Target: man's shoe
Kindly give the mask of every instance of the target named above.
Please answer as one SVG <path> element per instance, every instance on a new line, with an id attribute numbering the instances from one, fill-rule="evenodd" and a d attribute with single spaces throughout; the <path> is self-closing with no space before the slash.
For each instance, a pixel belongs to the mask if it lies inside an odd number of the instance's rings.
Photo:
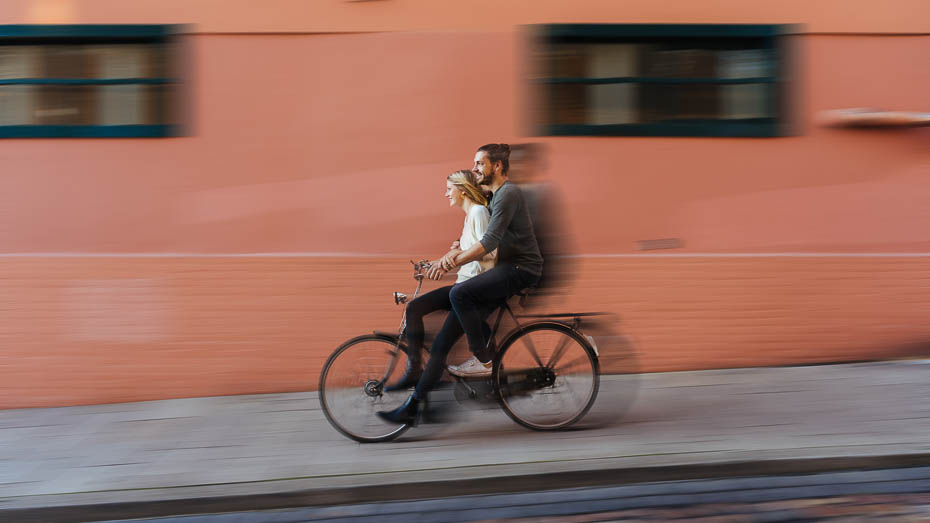
<path id="1" fill-rule="evenodd" d="M 472 356 L 468 361 L 456 366 L 449 366 L 447 371 L 456 376 L 465 378 L 480 377 L 489 377 L 492 373 L 492 362 L 482 363 L 477 357 Z"/>
<path id="2" fill-rule="evenodd" d="M 392 423 L 416 425 L 420 402 L 412 394 L 401 406 L 394 410 L 390 411 L 380 411 L 376 413 L 381 419 Z"/>
<path id="3" fill-rule="evenodd" d="M 404 375 L 401 378 L 397 384 L 385 387 L 384 392 L 393 392 L 402 390 L 406 390 L 410 388 L 415 387 L 422 374 L 422 370 L 419 361 L 415 362 L 408 360 Z"/>

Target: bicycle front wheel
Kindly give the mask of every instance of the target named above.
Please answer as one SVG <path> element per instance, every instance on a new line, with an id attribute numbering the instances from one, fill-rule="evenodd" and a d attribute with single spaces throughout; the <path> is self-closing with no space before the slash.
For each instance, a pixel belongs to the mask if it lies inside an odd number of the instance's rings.
<path id="1" fill-rule="evenodd" d="M 384 421 L 375 414 L 379 411 L 392 410 L 401 405 L 409 393 L 405 391 L 385 392 L 384 387 L 396 382 L 402 377 L 406 364 L 406 354 L 400 349 L 396 338 L 384 335 L 371 334 L 353 338 L 336 349 L 324 365 L 319 381 L 319 398 L 323 412 L 331 425 L 344 435 L 362 443 L 387 441 L 396 438 L 410 427 L 405 424 L 395 424 Z"/>
<path id="2" fill-rule="evenodd" d="M 584 337 L 575 330 L 563 324 L 554 322 L 540 322 L 525 326 L 505 341 L 495 360 L 493 371 L 493 379 L 503 410 L 518 424 L 534 430 L 553 430 L 565 428 L 579 421 L 588 411 L 595 401 L 599 386 L 599 365 L 596 353 Z"/>

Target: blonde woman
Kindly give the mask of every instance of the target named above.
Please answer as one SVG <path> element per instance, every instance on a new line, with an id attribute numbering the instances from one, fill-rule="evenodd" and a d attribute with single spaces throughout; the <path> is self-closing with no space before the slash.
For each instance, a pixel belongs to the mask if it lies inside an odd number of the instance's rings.
<path id="1" fill-rule="evenodd" d="M 424 341 L 423 317 L 437 310 L 452 311 L 449 295 L 453 285 L 438 288 L 417 298 L 408 304 L 406 311 L 406 331 L 408 362 L 405 373 L 400 382 L 386 389 L 390 391 L 406 389 L 414 385 L 425 395 L 441 377 L 448 352 L 464 332 L 455 314 L 448 315 L 430 350 L 430 358 L 425 373 L 421 372 L 420 356 Z M 467 215 L 458 244 L 447 256 L 468 249 L 479 241 L 485 233 L 490 219 L 487 198 L 478 186 L 475 174 L 465 169 L 451 173 L 447 178 L 445 195 L 451 207 L 458 207 Z M 494 267 L 496 251 L 480 259 L 461 266 L 457 274 L 456 285 Z M 441 263 L 437 260 L 431 263 L 437 270 Z M 430 275 L 435 279 L 439 273 L 434 272 Z"/>

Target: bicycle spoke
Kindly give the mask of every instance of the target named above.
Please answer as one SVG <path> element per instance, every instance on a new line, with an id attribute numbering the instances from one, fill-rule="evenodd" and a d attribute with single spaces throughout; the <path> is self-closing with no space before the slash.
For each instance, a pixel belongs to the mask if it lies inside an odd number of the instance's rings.
<path id="1" fill-rule="evenodd" d="M 584 354 L 572 360 L 566 364 L 558 368 L 559 369 L 564 371 L 565 370 L 574 368 L 574 366 L 584 363 L 589 363 L 590 359 L 587 354 Z"/>
<path id="2" fill-rule="evenodd" d="M 395 437 L 407 429 L 407 425 L 386 423 L 377 416 L 378 411 L 391 410 L 399 406 L 407 396 L 406 391 L 384 393 L 383 386 L 387 383 L 393 383 L 400 379 L 403 370 L 402 355 L 396 342 L 384 337 L 369 335 L 351 340 L 339 348 L 326 363 L 320 381 L 320 401 L 325 415 L 332 425 L 343 434 L 360 442 L 381 441 Z"/>
<path id="3" fill-rule="evenodd" d="M 562 356 L 571 338 L 567 336 L 563 336 L 560 341 L 553 353 L 550 357 L 549 361 L 545 367 L 554 368 L 558 363 Z"/>
<path id="4" fill-rule="evenodd" d="M 597 358 L 585 342 L 570 328 L 561 324 L 542 323 L 527 326 L 517 338 L 502 348 L 496 378 L 502 406 L 507 414 L 515 421 L 527 427 L 538 430 L 552 430 L 566 427 L 581 419 L 595 401 L 599 383 Z M 534 361 L 537 366 L 543 361 L 548 361 L 550 365 L 534 367 Z"/>
<path id="5" fill-rule="evenodd" d="M 387 381 L 394 371 L 398 360 L 398 351 L 400 351 L 399 345 L 395 345 L 394 349 L 387 351 L 387 352 L 390 357 L 390 361 L 389 365 L 380 382 L 383 385 L 387 383 Z"/>
<path id="6" fill-rule="evenodd" d="M 572 384 L 572 380 L 566 379 L 564 377 L 560 380 L 559 385 L 564 386 L 568 391 L 568 395 L 572 398 L 578 398 L 579 394 L 576 392 L 575 388 Z M 589 393 L 584 394 L 585 400 Z"/>
<path id="7" fill-rule="evenodd" d="M 519 338 L 524 344 L 527 348 L 535 361 L 540 367 L 545 367 L 541 359 L 538 354 L 532 341 L 528 335 L 524 335 Z"/>

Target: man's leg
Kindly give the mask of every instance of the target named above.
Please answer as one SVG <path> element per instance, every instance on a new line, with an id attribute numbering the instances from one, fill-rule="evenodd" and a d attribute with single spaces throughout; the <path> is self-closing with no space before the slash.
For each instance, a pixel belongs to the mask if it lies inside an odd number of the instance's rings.
<path id="1" fill-rule="evenodd" d="M 489 359 L 486 353 L 487 336 L 482 326 L 484 317 L 489 309 L 535 282 L 536 276 L 508 264 L 502 264 L 453 287 L 449 295 L 454 315 L 457 317 L 467 337 L 470 350 L 480 359 L 484 357 Z"/>
<path id="2" fill-rule="evenodd" d="M 484 342 L 482 349 L 479 353 L 475 353 L 466 361 L 456 365 L 449 365 L 447 368 L 450 374 L 457 376 L 464 376 L 472 374 L 471 368 L 478 370 L 474 360 L 478 359 L 478 363 L 491 361 L 496 351 L 496 346 L 492 337 L 494 333 L 488 322 L 489 316 L 500 307 L 499 303 L 492 306 L 484 306 L 480 307 L 480 311 L 482 319 L 481 324 Z M 481 365 L 485 367 L 482 373 L 487 370 L 487 366 Z"/>

